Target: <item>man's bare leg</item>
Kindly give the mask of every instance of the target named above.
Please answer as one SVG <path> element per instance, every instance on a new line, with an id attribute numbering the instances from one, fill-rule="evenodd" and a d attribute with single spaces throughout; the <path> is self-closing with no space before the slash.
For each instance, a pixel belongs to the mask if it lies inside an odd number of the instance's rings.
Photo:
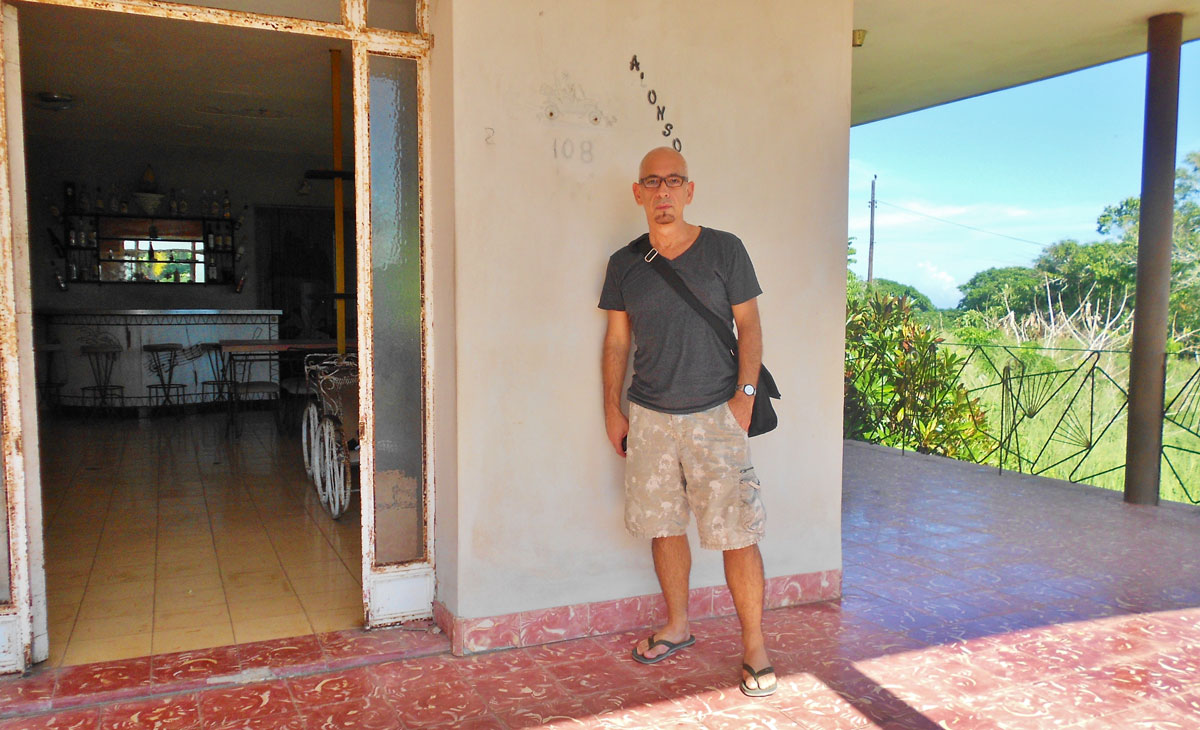
<path id="1" fill-rule="evenodd" d="M 723 552 L 726 581 L 732 596 L 742 629 L 744 649 L 744 662 L 755 669 L 760 670 L 770 665 L 762 629 L 762 617 L 764 601 L 765 581 L 761 554 L 756 544 L 747 547 Z M 756 680 L 748 676 L 743 669 L 743 677 L 750 688 L 769 689 L 777 683 L 774 674 L 767 674 Z"/>
<path id="2" fill-rule="evenodd" d="M 690 635 L 687 614 L 691 562 L 690 547 L 686 535 L 654 538 L 652 542 L 652 553 L 655 569 L 667 607 L 667 623 L 655 633 L 653 637 L 675 643 L 685 640 Z M 661 645 L 648 649 L 650 641 L 648 637 L 638 644 L 637 651 L 646 658 L 653 658 L 668 651 L 667 647 Z"/>

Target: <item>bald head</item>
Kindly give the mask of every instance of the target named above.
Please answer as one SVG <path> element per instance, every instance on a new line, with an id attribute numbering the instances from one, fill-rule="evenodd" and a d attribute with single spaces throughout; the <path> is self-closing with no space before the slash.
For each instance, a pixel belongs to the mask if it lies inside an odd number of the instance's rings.
<path id="1" fill-rule="evenodd" d="M 650 171 L 656 168 L 669 168 L 673 173 L 688 177 L 687 164 L 685 159 L 681 154 L 671 147 L 664 146 L 653 149 L 642 158 L 639 168 L 639 179 L 643 178 L 652 173 Z"/>

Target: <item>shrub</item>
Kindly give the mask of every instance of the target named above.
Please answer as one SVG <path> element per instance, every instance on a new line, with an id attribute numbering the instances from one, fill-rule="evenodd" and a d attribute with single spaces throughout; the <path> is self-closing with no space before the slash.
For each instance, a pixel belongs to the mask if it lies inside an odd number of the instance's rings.
<path id="1" fill-rule="evenodd" d="M 949 456 L 964 455 L 986 444 L 987 438 L 982 431 L 986 420 L 977 400 L 971 400 L 959 378 L 964 359 L 938 346 L 943 340 L 915 321 L 908 299 L 874 293 L 862 299 L 849 302 L 846 329 L 844 435 L 849 438 Z"/>

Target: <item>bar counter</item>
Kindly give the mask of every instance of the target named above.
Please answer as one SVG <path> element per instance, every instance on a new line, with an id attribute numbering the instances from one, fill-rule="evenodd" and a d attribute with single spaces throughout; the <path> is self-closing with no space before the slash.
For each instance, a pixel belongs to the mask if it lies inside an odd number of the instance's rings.
<path id="1" fill-rule="evenodd" d="M 208 355 L 200 345 L 232 339 L 277 339 L 280 310 L 216 309 L 110 310 L 47 309 L 35 311 L 38 383 L 58 383 L 55 393 L 62 404 L 85 406 L 97 404 L 84 397 L 83 387 L 97 385 L 91 362 L 81 349 L 86 346 L 106 345 L 120 348 L 112 370 L 111 384 L 124 388 L 123 406 L 145 406 L 153 404 L 147 386 L 160 382 L 152 367 L 152 358 L 141 349 L 148 344 L 177 343 L 183 347 L 178 354 L 172 382 L 184 385 L 184 402 L 196 403 L 217 398 L 216 392 L 202 393 L 202 381 L 217 379 Z M 262 371 L 252 374 L 255 380 L 278 380 L 277 366 L 262 363 Z"/>

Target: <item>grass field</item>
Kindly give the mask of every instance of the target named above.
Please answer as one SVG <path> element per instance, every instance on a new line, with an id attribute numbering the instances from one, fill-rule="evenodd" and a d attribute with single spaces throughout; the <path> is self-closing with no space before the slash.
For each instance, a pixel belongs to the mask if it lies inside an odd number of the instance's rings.
<path id="1" fill-rule="evenodd" d="M 945 343 L 941 346 L 967 360 L 961 380 L 987 414 L 988 448 L 973 455 L 976 461 L 1015 470 L 1117 490 L 1123 489 L 1126 441 L 1129 356 L 1126 352 L 1096 352 L 1037 346 L 972 346 Z M 1169 356 L 1166 377 L 1166 400 L 1170 405 L 1164 431 L 1164 457 L 1160 495 L 1163 500 L 1193 503 L 1200 502 L 1200 455 L 1191 452 L 1200 452 L 1200 426 L 1200 362 L 1193 358 Z"/>

